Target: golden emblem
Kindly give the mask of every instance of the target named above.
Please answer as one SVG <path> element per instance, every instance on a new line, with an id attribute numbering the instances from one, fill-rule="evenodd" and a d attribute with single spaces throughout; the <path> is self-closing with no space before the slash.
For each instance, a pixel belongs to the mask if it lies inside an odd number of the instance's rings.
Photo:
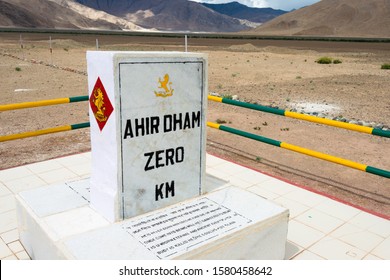
<path id="1" fill-rule="evenodd" d="M 114 109 L 112 105 L 105 89 L 99 77 L 98 77 L 89 99 L 91 109 L 99 127 L 100 131 L 102 131 Z"/>
<path id="2" fill-rule="evenodd" d="M 164 97 L 162 98 L 168 97 L 173 95 L 172 82 L 169 81 L 169 75 L 167 74 L 165 74 L 163 79 L 162 81 L 160 77 L 158 81 L 159 85 L 158 88 L 162 90 L 158 91 L 154 91 L 155 95 L 158 97 Z"/>
<path id="3" fill-rule="evenodd" d="M 98 88 L 94 90 L 93 95 L 93 99 L 92 101 L 94 105 L 95 105 L 97 110 L 96 111 L 94 114 L 97 120 L 101 122 L 103 122 L 107 120 L 107 116 L 105 116 L 105 112 L 106 108 L 104 107 L 105 101 L 104 103 L 104 98 L 103 93 L 100 88 Z"/>

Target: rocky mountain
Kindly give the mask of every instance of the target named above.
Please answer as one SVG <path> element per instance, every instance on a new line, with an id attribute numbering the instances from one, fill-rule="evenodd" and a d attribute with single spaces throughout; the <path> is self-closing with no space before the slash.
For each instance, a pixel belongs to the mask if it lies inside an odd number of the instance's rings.
<path id="1" fill-rule="evenodd" d="M 244 22 L 226 15 L 221 14 L 198 3 L 185 0 L 123 0 L 119 1 L 111 0 L 76 0 L 76 2 L 94 9 L 103 11 L 112 15 L 124 18 L 144 28 L 154 28 L 167 31 L 218 32 L 232 32 L 246 30 L 250 27 Z"/>
<path id="2" fill-rule="evenodd" d="M 26 1 L 22 0 L 0 0 L 0 26 L 46 28 L 58 28 L 81 29 L 106 29 L 117 30 L 121 29 L 117 25 L 100 19 L 94 20 L 88 18 L 70 9 L 48 0 L 30 0 Z"/>
<path id="3" fill-rule="evenodd" d="M 317 3 L 283 15 L 272 20 L 251 31 L 254 33 L 264 35 L 298 35 L 331 36 L 354 37 L 390 37 L 390 0 L 323 0 Z"/>
<path id="4" fill-rule="evenodd" d="M 103 11 L 94 9 L 81 4 L 73 0 L 47 0 L 52 1 L 58 3 L 58 4 L 70 9 L 77 13 L 78 13 L 90 19 L 95 21 L 99 20 L 108 22 L 115 25 L 123 30 L 132 31 L 141 31 L 146 30 L 129 21 L 123 18 L 112 15 L 107 13 Z"/>
<path id="5" fill-rule="evenodd" d="M 219 13 L 235 18 L 246 20 L 253 22 L 259 23 L 263 23 L 273 19 L 278 16 L 279 16 L 288 12 L 281 10 L 277 10 L 270 8 L 252 8 L 244 5 L 237 2 L 229 2 L 231 3 L 219 4 L 213 4 L 203 3 L 201 4 Z"/>

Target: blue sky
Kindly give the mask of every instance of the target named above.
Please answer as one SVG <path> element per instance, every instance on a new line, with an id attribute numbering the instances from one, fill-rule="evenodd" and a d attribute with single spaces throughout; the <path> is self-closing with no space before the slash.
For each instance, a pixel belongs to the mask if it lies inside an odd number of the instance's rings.
<path id="1" fill-rule="evenodd" d="M 236 1 L 248 6 L 253 7 L 270 7 L 276 9 L 280 9 L 284 10 L 289 11 L 293 9 L 297 9 L 320 1 L 321 0 L 192 0 L 192 1 L 208 3 L 215 4 L 226 3 Z"/>

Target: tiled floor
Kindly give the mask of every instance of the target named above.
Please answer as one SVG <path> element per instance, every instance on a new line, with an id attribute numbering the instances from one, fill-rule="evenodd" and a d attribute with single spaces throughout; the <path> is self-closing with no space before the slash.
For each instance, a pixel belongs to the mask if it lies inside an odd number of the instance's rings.
<path id="1" fill-rule="evenodd" d="M 341 260 L 355 259 L 376 260 L 381 259 L 390 260 L 390 221 L 333 200 L 280 180 L 207 154 L 206 169 L 208 174 L 227 181 L 232 184 L 257 194 L 285 207 L 290 210 L 290 218 L 288 236 L 288 241 L 286 245 L 286 259 L 301 260 L 319 260 L 326 259 Z M 30 259 L 19 240 L 16 216 L 14 195 L 21 191 L 27 190 L 66 181 L 90 177 L 90 153 L 85 153 L 0 171 L 0 259 Z"/>

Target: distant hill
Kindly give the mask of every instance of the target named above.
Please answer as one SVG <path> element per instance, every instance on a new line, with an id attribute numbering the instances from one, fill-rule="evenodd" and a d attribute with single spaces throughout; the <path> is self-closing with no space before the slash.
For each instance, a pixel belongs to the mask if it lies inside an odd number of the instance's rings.
<path id="1" fill-rule="evenodd" d="M 27 10 L 6 2 L 0 0 L 0 26 L 7 26 L 30 27 L 34 27 L 41 24 L 41 21 L 44 21 L 44 18 L 36 17 Z"/>
<path id="2" fill-rule="evenodd" d="M 354 37 L 390 37 L 390 0 L 323 0 L 317 3 L 283 15 L 276 18 L 262 25 L 251 31 L 251 33 L 266 35 L 298 35 L 331 36 Z"/>
<path id="3" fill-rule="evenodd" d="M 196 2 L 184 0 L 123 0 L 119 1 L 115 0 L 75 0 L 79 3 L 97 10 L 101 10 L 107 13 L 124 18 L 144 28 L 154 28 L 167 31 L 188 31 L 199 32 L 203 31 L 208 32 L 234 32 L 249 29 L 249 27 L 241 21 L 214 11 Z"/>
<path id="4" fill-rule="evenodd" d="M 278 16 L 279 16 L 288 12 L 281 10 L 277 10 L 270 8 L 252 8 L 244 5 L 237 2 L 229 2 L 231 3 L 219 4 L 213 4 L 203 3 L 201 4 L 219 13 L 230 16 L 236 18 L 258 23 L 263 23 L 273 19 Z"/>
<path id="5" fill-rule="evenodd" d="M 134 31 L 141 30 L 139 31 L 145 30 L 130 21 L 123 18 L 112 15 L 107 13 L 103 11 L 94 9 L 78 3 L 74 0 L 47 0 L 49 1 L 53 1 L 64 7 L 68 8 L 81 15 L 95 21 L 105 21 L 109 23 L 113 24 L 118 28 L 123 30 Z"/>
<path id="6" fill-rule="evenodd" d="M 92 20 L 58 4 L 47 0 L 30 0 L 26 1 L 20 0 L 0 0 L 0 26 L 9 27 L 23 27 L 46 28 L 56 28 L 83 29 L 87 28 L 100 29 L 107 29 L 116 30 L 120 29 L 117 25 L 101 20 Z"/>

